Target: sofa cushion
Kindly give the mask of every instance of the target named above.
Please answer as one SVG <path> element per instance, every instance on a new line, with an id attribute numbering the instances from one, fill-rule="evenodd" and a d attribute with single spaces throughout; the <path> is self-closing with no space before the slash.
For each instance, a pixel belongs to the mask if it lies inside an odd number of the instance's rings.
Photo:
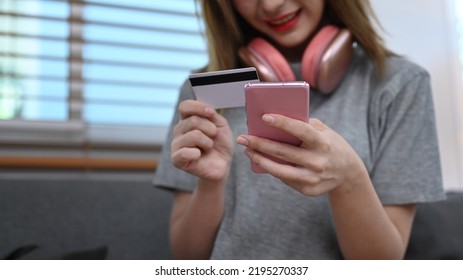
<path id="1" fill-rule="evenodd" d="M 463 259 L 463 193 L 448 193 L 446 201 L 437 202 L 418 205 L 409 243 L 405 258 L 408 259 L 429 259 L 433 260 L 452 259 Z"/>

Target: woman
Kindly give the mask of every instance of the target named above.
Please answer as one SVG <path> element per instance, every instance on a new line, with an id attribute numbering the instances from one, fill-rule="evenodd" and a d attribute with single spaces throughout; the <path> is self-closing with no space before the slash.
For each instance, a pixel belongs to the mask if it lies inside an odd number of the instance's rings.
<path id="1" fill-rule="evenodd" d="M 304 143 L 296 147 L 247 135 L 246 116 L 243 108 L 227 109 L 223 116 L 202 103 L 194 100 L 191 88 L 187 83 L 182 88 L 178 109 L 168 141 L 172 145 L 164 148 L 160 164 L 155 177 L 155 184 L 176 190 L 170 228 L 172 252 L 176 258 L 254 259 L 399 259 L 404 257 L 417 203 L 444 199 L 441 178 L 433 106 L 428 73 L 421 68 L 393 54 L 386 49 L 370 21 L 372 14 L 368 0 L 249 0 L 217 1 L 203 0 L 202 4 L 209 44 L 209 71 L 246 66 L 239 58 L 240 49 L 258 36 L 270 42 L 288 61 L 298 80 L 302 79 L 300 72 L 304 51 L 316 34 L 327 24 L 350 30 L 356 43 L 352 61 L 338 86 L 327 95 L 312 87 L 310 99 L 311 118 L 308 123 L 273 114 L 265 114 L 262 119 L 268 125 L 295 135 Z M 265 175 L 251 173 L 250 160 L 266 171 Z M 263 153 L 293 163 L 289 165 L 274 162 Z"/>

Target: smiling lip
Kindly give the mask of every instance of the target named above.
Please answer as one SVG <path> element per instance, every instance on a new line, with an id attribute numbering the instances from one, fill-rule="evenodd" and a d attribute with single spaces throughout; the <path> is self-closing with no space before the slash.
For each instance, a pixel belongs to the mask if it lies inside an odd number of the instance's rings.
<path id="1" fill-rule="evenodd" d="M 277 32 L 283 32 L 287 31 L 291 29 L 298 23 L 300 16 L 301 10 L 303 9 L 300 9 L 295 12 L 287 14 L 268 20 L 265 21 L 270 27 L 273 30 Z"/>

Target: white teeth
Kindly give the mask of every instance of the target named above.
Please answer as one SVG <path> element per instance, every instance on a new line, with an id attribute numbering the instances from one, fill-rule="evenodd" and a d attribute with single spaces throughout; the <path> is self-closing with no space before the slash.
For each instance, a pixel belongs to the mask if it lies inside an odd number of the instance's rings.
<path id="1" fill-rule="evenodd" d="M 295 18 L 297 13 L 292 13 L 294 14 L 289 15 L 286 17 L 279 20 L 273 21 L 269 23 L 272 25 L 280 25 L 290 21 Z"/>

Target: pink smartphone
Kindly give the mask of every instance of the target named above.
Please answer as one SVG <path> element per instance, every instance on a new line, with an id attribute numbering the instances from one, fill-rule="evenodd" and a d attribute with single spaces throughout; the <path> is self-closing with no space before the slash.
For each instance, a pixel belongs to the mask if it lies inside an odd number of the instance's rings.
<path id="1" fill-rule="evenodd" d="M 301 141 L 296 137 L 279 129 L 273 128 L 263 123 L 261 117 L 266 113 L 280 114 L 292 118 L 307 122 L 309 118 L 309 96 L 310 88 L 308 83 L 300 81 L 294 82 L 255 82 L 246 84 L 244 88 L 248 130 L 248 134 L 257 136 L 293 145 L 300 145 Z M 256 166 L 252 166 L 252 170 L 257 173 L 263 172 Z M 283 161 L 272 158 L 279 163 Z"/>

